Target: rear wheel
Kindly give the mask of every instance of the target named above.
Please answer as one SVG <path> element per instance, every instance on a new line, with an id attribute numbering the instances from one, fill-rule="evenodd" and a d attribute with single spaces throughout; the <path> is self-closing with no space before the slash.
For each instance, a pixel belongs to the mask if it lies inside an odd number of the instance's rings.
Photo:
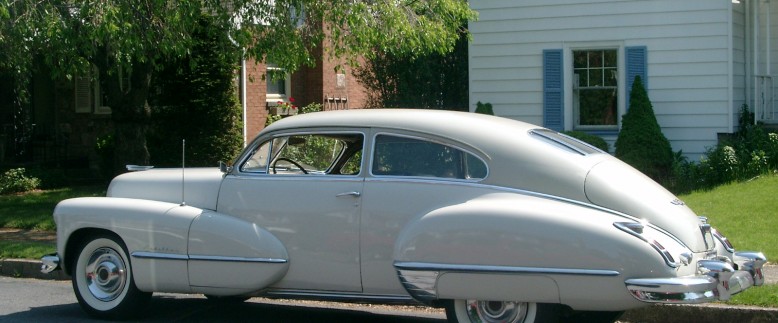
<path id="1" fill-rule="evenodd" d="M 85 239 L 77 249 L 72 278 L 72 284 L 80 306 L 90 315 L 98 318 L 121 319 L 129 317 L 138 313 L 138 309 L 146 305 L 152 294 L 141 291 L 135 286 L 131 265 L 126 248 L 123 243 L 118 237 L 108 234 L 100 234 Z"/>
<path id="2" fill-rule="evenodd" d="M 545 304 L 518 302 L 490 301 L 466 300 L 454 300 L 447 303 L 446 308 L 446 314 L 449 322 L 456 323 L 473 323 L 477 322 L 488 323 L 506 322 L 511 323 L 554 322 L 558 322 L 559 306 L 555 304 Z"/>

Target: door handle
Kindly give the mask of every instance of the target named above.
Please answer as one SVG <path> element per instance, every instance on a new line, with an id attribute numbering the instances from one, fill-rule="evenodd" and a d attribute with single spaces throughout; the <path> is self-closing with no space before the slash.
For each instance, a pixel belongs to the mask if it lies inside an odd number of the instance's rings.
<path id="1" fill-rule="evenodd" d="M 336 195 L 336 197 L 342 197 L 347 196 L 360 197 L 361 195 L 361 193 L 357 191 L 353 191 L 351 192 L 347 192 L 341 193 Z"/>

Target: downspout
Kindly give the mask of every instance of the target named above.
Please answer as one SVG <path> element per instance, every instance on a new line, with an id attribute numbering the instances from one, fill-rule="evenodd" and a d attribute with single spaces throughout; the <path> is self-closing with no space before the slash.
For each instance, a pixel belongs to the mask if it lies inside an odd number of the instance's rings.
<path id="1" fill-rule="evenodd" d="M 247 144 L 248 136 L 248 129 L 247 106 L 247 96 L 246 91 L 247 87 L 246 78 L 246 64 L 245 55 L 241 59 L 241 67 L 240 84 L 241 98 L 243 129 L 243 142 L 244 148 Z"/>
<path id="2" fill-rule="evenodd" d="M 728 133 L 734 133 L 734 126 L 733 122 L 734 118 L 734 110 L 733 93 L 734 89 L 733 85 L 734 81 L 734 61 L 733 44 L 734 26 L 733 22 L 734 8 L 732 1 L 728 1 L 729 13 L 727 16 L 728 31 L 727 44 L 728 49 L 727 84 L 727 107 L 728 105 L 727 113 Z"/>
<path id="3" fill-rule="evenodd" d="M 766 15 L 765 32 L 765 60 L 766 58 L 765 71 L 766 79 L 770 81 L 769 84 L 769 91 L 768 93 L 770 97 L 765 99 L 765 109 L 766 113 L 769 106 L 769 112 L 773 114 L 773 107 L 774 103 L 773 101 L 774 93 L 773 95 L 774 85 L 771 72 L 771 28 L 772 30 L 771 21 L 771 5 L 770 0 L 766 0 L 767 11 Z M 753 123 L 756 124 L 756 119 Z M 757 117 L 755 113 L 755 120 Z"/>
<path id="4" fill-rule="evenodd" d="M 754 97 L 754 123 L 756 123 L 758 113 L 757 109 L 760 102 L 759 97 L 759 80 L 755 79 L 758 77 L 758 67 L 759 63 L 758 56 L 759 49 L 758 47 L 759 27 L 758 6 L 759 6 L 758 2 L 751 5 L 752 27 L 751 42 L 752 40 L 752 68 L 754 80 L 753 93 Z M 752 2 L 748 1 L 750 3 Z"/>
<path id="5" fill-rule="evenodd" d="M 754 76 L 751 67 L 753 63 L 750 56 L 752 48 L 751 47 L 751 38 L 752 31 L 750 27 L 752 18 L 751 15 L 751 9 L 752 5 L 751 1 L 744 1 L 744 6 L 745 22 L 744 27 L 745 31 L 744 40 L 744 49 L 745 53 L 744 57 L 745 61 L 744 63 L 745 81 L 745 103 L 753 109 L 755 108 L 751 90 L 754 86 Z"/>

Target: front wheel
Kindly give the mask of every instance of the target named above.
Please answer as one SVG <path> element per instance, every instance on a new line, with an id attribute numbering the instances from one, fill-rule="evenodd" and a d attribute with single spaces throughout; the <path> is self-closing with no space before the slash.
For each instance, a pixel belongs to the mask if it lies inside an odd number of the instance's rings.
<path id="1" fill-rule="evenodd" d="M 463 300 L 453 300 L 446 303 L 446 314 L 449 322 L 454 323 L 473 323 L 477 322 L 490 323 L 504 322 L 511 323 L 557 322 L 559 317 L 559 305 L 553 304 L 546 304 L 515 302 L 495 301 Z"/>
<path id="2" fill-rule="evenodd" d="M 126 248 L 118 237 L 108 234 L 101 234 L 85 239 L 77 250 L 75 264 L 72 277 L 72 284 L 80 306 L 90 315 L 98 318 L 111 319 L 123 319 L 138 313 L 140 308 L 146 305 L 152 293 L 139 291 L 134 282 L 131 266 Z"/>

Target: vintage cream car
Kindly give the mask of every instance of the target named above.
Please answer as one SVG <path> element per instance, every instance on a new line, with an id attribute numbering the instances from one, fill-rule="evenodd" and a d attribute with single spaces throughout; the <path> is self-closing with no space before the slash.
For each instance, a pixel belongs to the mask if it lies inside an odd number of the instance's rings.
<path id="1" fill-rule="evenodd" d="M 727 299 L 733 294 L 764 282 L 761 269 L 766 260 L 760 252 L 736 252 L 728 241 L 674 195 L 629 166 L 591 146 L 548 129 L 508 119 L 469 113 L 389 109 L 308 113 L 282 120 L 266 128 L 229 167 L 206 169 L 157 169 L 128 173 L 113 179 L 106 197 L 69 199 L 60 203 L 54 213 L 58 231 L 57 254 L 44 257 L 44 272 L 61 268 L 71 275 L 77 299 L 85 311 L 97 317 L 121 318 L 136 313 L 153 292 L 202 293 L 210 298 L 243 300 L 251 296 L 423 304 L 446 307 L 449 321 L 457 322 L 614 321 L 622 311 L 655 303 L 697 303 Z"/>

